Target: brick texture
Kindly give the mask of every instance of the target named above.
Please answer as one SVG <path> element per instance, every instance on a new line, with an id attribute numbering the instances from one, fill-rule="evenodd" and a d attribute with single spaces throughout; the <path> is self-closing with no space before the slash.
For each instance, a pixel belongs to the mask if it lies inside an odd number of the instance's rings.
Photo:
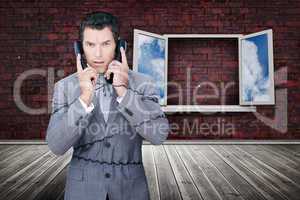
<path id="1" fill-rule="evenodd" d="M 76 71 L 72 42 L 78 38 L 78 28 L 80 21 L 86 13 L 97 10 L 110 12 L 120 18 L 121 24 L 121 36 L 129 42 L 128 61 L 131 67 L 132 60 L 133 28 L 160 34 L 190 33 L 241 34 L 248 34 L 268 29 L 273 29 L 274 45 L 274 58 L 276 93 L 279 97 L 276 101 L 276 106 L 259 106 L 257 113 L 214 113 L 210 114 L 200 113 L 180 113 L 167 115 L 171 125 L 170 138 L 183 139 L 223 139 L 227 138 L 242 139 L 300 139 L 300 107 L 298 103 L 300 99 L 299 91 L 300 61 L 300 4 L 299 0 L 261 1 L 220 0 L 208 1 L 152 1 L 132 0 L 126 1 L 66 0 L 62 1 L 56 0 L 34 0 L 30 1 L 2 0 L 0 4 L 1 17 L 0 26 L 0 139 L 44 139 L 48 123 L 53 86 L 54 82 Z M 168 80 L 182 87 L 182 104 L 193 104 L 210 105 L 223 103 L 229 105 L 238 104 L 238 64 L 237 43 L 236 39 L 170 39 L 169 44 L 169 57 Z M 26 78 L 20 88 L 21 100 L 27 106 L 33 108 L 44 108 L 41 114 L 28 114 L 19 107 L 20 99 L 16 99 L 14 93 L 17 81 L 23 73 L 35 68 L 41 75 L 33 75 Z M 178 98 L 171 96 L 168 100 L 169 104 L 176 105 L 180 103 Z M 178 89 L 173 85 L 168 85 L 169 95 L 176 94 Z M 186 88 L 188 75 L 191 79 L 191 91 Z M 212 85 L 220 92 L 217 96 L 213 89 Z M 284 70 L 287 70 L 287 82 L 284 78 Z M 191 92 L 201 85 L 196 94 Z M 48 78 L 53 74 L 55 79 Z"/>

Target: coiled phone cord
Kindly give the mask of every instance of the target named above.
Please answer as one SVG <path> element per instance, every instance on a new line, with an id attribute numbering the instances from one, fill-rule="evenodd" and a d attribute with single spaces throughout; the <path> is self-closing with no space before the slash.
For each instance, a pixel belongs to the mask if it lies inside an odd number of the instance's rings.
<path id="1" fill-rule="evenodd" d="M 155 97 L 148 95 L 146 95 L 125 85 L 123 84 L 119 85 L 112 85 L 115 87 L 122 87 L 122 86 L 132 91 L 137 94 L 142 96 L 142 100 L 148 99 L 153 101 L 157 103 L 158 103 L 159 100 Z M 72 105 L 77 99 L 75 98 L 70 104 L 64 103 L 61 104 L 57 103 L 55 104 L 58 105 L 63 105 L 60 108 L 56 109 L 56 110 L 53 114 L 58 111 L 64 107 L 66 107 Z M 106 85 L 106 84 L 101 83 L 103 84 L 97 84 L 95 85 L 100 85 L 100 86 L 95 88 L 95 91 L 99 89 L 100 89 Z"/>

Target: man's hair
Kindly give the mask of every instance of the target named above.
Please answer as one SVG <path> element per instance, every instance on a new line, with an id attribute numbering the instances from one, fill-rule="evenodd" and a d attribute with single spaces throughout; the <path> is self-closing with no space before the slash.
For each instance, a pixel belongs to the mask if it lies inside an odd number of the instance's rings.
<path id="1" fill-rule="evenodd" d="M 80 41 L 83 42 L 83 39 L 84 35 L 83 35 L 85 28 L 88 28 L 100 30 L 104 29 L 105 27 L 109 27 L 111 30 L 112 31 L 115 42 L 117 42 L 119 35 L 119 25 L 118 20 L 116 17 L 109 13 L 105 12 L 92 12 L 94 13 L 89 13 L 83 20 L 80 25 L 79 34 Z"/>

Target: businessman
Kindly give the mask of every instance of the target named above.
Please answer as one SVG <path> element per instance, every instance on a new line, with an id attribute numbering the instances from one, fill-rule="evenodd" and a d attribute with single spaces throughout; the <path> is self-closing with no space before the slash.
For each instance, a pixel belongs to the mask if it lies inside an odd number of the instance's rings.
<path id="1" fill-rule="evenodd" d="M 103 12 L 96 12 L 87 15 L 80 25 L 79 36 L 84 52 L 83 56 L 77 55 L 77 72 L 55 83 L 52 106 L 52 111 L 47 131 L 46 140 L 51 151 L 57 155 L 62 155 L 71 148 L 73 148 L 72 158 L 68 167 L 64 199 L 71 200 L 122 200 L 146 200 L 150 198 L 142 158 L 142 141 L 146 140 L 155 145 L 161 145 L 168 135 L 169 127 L 168 120 L 162 111 L 158 102 L 159 92 L 153 81 L 149 76 L 130 70 L 124 49 L 120 49 L 122 58 L 121 62 L 114 59 L 117 41 L 119 37 L 119 27 L 117 18 L 109 13 Z M 114 73 L 112 85 L 107 81 L 111 73 Z M 81 62 L 82 57 L 86 61 L 87 67 L 83 69 Z"/>

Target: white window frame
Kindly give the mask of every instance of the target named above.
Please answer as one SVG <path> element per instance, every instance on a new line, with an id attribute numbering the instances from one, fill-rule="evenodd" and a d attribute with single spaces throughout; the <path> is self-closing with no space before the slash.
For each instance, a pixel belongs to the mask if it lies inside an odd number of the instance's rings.
<path id="1" fill-rule="evenodd" d="M 242 105 L 274 105 L 275 103 L 275 99 L 274 92 L 275 94 L 274 83 L 274 72 L 273 51 L 273 36 L 272 29 L 267 29 L 269 30 L 266 30 L 250 34 L 242 36 L 239 39 L 239 89 L 239 104 Z M 268 46 L 268 67 L 270 82 L 270 97 L 271 97 L 270 101 L 258 101 L 252 102 L 254 101 L 249 102 L 243 100 L 243 79 L 242 74 L 243 70 L 242 61 L 242 40 L 253 37 L 263 35 L 263 34 L 267 34 Z"/>
<path id="2" fill-rule="evenodd" d="M 133 60 L 133 71 L 138 71 L 138 56 L 137 52 L 138 48 L 138 35 L 140 35 L 140 34 L 165 40 L 165 47 L 166 45 L 165 52 L 165 59 L 164 74 L 165 72 L 164 81 L 164 97 L 161 106 L 167 106 L 167 94 L 168 94 L 167 90 L 167 86 L 168 80 L 167 81 L 168 75 L 168 39 L 165 37 L 161 35 L 137 29 L 134 29 L 134 41 Z"/>
<path id="3" fill-rule="evenodd" d="M 256 107 L 252 104 L 241 104 L 241 100 L 238 105 L 167 105 L 167 83 L 166 81 L 165 87 L 165 99 L 166 105 L 162 106 L 162 110 L 167 113 L 188 112 L 248 112 L 256 112 Z M 244 36 L 243 34 L 165 34 L 161 35 L 140 30 L 134 29 L 134 34 L 144 34 L 150 36 L 166 39 L 166 50 L 165 48 L 166 56 L 166 60 L 165 64 L 167 65 L 168 61 L 168 39 L 171 38 L 202 38 L 212 39 L 215 38 L 229 39 L 234 38 L 238 40 L 238 50 L 239 80 L 239 101 L 241 98 L 241 72 L 242 68 L 241 63 L 241 39 L 245 38 L 249 36 L 254 36 L 257 34 L 261 34 L 264 32 L 272 32 L 272 30 L 268 30 L 255 33 Z M 271 65 L 270 71 L 270 75 L 272 78 L 274 85 L 273 71 L 274 73 L 273 66 L 273 50 L 272 37 L 267 39 L 272 43 L 267 45 L 269 45 L 269 68 Z M 134 50 L 133 58 L 133 70 L 137 72 L 137 52 Z M 167 77 L 168 67 L 165 67 L 166 80 L 167 81 Z M 137 49 L 137 44 L 138 43 L 134 42 L 134 48 Z M 138 41 L 136 37 L 134 37 L 134 41 Z"/>

